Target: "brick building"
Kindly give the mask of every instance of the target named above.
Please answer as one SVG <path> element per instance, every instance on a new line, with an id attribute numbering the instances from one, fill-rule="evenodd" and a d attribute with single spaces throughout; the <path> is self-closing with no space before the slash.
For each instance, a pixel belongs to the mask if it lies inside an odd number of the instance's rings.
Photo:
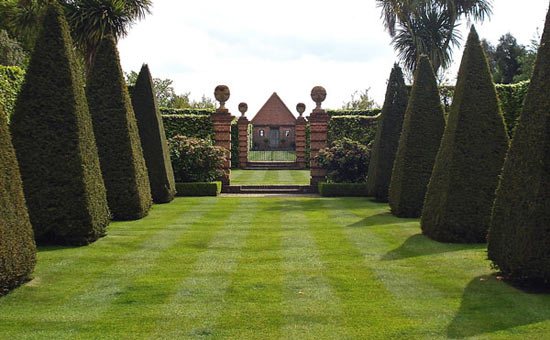
<path id="1" fill-rule="evenodd" d="M 296 118 L 276 93 L 273 94 L 250 122 L 253 125 L 252 150 L 295 150 L 295 134 Z"/>

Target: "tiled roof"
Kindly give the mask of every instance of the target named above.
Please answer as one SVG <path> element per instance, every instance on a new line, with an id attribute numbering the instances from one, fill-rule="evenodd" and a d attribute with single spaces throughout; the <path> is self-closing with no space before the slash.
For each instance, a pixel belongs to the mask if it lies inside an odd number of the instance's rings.
<path id="1" fill-rule="evenodd" d="M 278 126 L 283 125 L 295 125 L 296 121 L 295 117 L 277 94 L 278 93 L 273 93 L 273 94 L 255 116 L 252 120 L 250 124 L 257 125 L 274 125 Z"/>

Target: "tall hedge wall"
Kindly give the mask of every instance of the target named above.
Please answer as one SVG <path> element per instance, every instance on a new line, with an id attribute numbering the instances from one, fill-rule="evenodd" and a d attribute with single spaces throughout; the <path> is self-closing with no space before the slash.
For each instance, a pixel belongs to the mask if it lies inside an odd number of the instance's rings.
<path id="1" fill-rule="evenodd" d="M 135 113 L 139 130 L 140 137 L 149 177 L 151 192 L 154 203 L 167 203 L 172 201 L 176 195 L 175 181 L 163 124 L 157 104 L 151 74 L 147 65 L 143 65 L 136 81 L 132 96 L 132 103 Z"/>
<path id="2" fill-rule="evenodd" d="M 0 296 L 4 295 L 7 291 L 23 283 L 33 271 L 36 260 L 36 248 L 33 232 L 24 198 L 22 182 L 15 154 L 7 124 L 7 120 L 0 107 Z"/>
<path id="3" fill-rule="evenodd" d="M 380 114 L 382 110 L 379 108 L 374 108 L 376 109 L 362 110 L 326 110 L 327 114 L 331 117 L 336 116 L 376 116 Z"/>
<path id="4" fill-rule="evenodd" d="M 550 10 L 546 18 L 546 23 L 525 105 L 515 132 L 511 147 L 505 161 L 493 209 L 492 220 L 488 236 L 488 257 L 503 274 L 510 279 L 549 286 L 550 282 L 550 117 L 550 47 Z"/>
<path id="5" fill-rule="evenodd" d="M 216 110 L 212 109 L 195 109 L 191 108 L 183 109 L 179 109 L 163 107 L 160 107 L 159 109 L 162 115 L 204 115 L 208 116 L 212 114 Z"/>
<path id="6" fill-rule="evenodd" d="M 466 45 L 459 72 L 457 85 L 451 110 L 428 188 L 422 214 L 421 225 L 423 233 L 433 239 L 443 242 L 470 243 L 482 243 L 486 242 L 494 196 L 505 155 L 508 149 L 508 137 L 488 63 L 473 25 Z"/>
<path id="7" fill-rule="evenodd" d="M 0 65 L 0 107 L 2 107 L 5 115 L 9 118 L 12 114 L 14 110 L 18 94 L 24 81 L 25 73 L 22 69 L 16 66 L 6 66 Z"/>
<path id="8" fill-rule="evenodd" d="M 368 195 L 373 197 L 380 202 L 387 202 L 391 175 L 401 133 L 403 121 L 408 102 L 408 96 L 401 68 L 396 64 L 392 70 L 389 79 L 383 109 L 380 117 L 378 120 L 376 135 L 372 148 L 367 180 L 367 185 Z"/>
<path id="9" fill-rule="evenodd" d="M 34 49 L 24 83 L 10 125 L 14 144 L 20 168 L 28 210 L 38 243 L 56 243 L 76 245 L 87 244 L 104 235 L 110 218 L 92 125 L 81 78 L 74 52 L 68 25 L 60 7 L 55 2 L 47 9 L 41 32 Z"/>
<path id="10" fill-rule="evenodd" d="M 415 74 L 415 80 L 405 115 L 401 134 L 394 164 L 389 191 L 389 203 L 393 215 L 400 217 L 420 217 L 427 186 L 430 178 L 435 160 L 439 147 L 445 124 L 443 110 L 440 100 L 434 72 L 430 62 L 427 56 L 421 56 Z"/>
<path id="11" fill-rule="evenodd" d="M 98 148 L 102 172 L 104 177 L 109 205 L 115 219 L 120 220 L 130 220 L 139 219 L 147 215 L 152 204 L 150 185 L 137 125 L 136 119 L 121 68 L 115 41 L 112 37 L 105 37 L 101 43 L 88 76 L 88 82 L 86 90 Z"/>
<path id="12" fill-rule="evenodd" d="M 332 145 L 334 141 L 341 140 L 345 137 L 358 142 L 364 145 L 368 145 L 373 141 L 375 136 L 378 116 L 333 116 L 329 122 L 328 127 L 328 145 Z"/>

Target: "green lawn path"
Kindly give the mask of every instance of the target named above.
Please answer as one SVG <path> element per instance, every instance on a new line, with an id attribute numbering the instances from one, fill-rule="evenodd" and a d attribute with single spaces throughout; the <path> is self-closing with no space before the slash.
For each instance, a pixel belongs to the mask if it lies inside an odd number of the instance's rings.
<path id="1" fill-rule="evenodd" d="M 486 248 L 482 245 L 439 244 L 421 236 L 417 219 L 398 219 L 389 214 L 388 205 L 371 202 L 368 198 L 297 198 L 212 197 L 208 198 L 178 198 L 170 204 L 155 205 L 149 216 L 139 221 L 111 223 L 107 236 L 87 247 L 40 247 L 34 280 L 0 299 L 0 339 L 396 339 L 550 339 L 550 294 L 527 294 L 496 279 L 486 259 Z"/>

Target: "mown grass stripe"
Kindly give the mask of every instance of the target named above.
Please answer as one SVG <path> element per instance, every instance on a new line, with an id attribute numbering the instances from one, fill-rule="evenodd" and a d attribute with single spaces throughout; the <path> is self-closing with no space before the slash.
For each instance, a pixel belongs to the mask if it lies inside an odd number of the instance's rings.
<path id="1" fill-rule="evenodd" d="M 309 230 L 311 226 L 302 212 L 300 203 L 293 200 L 289 199 L 283 201 L 284 219 L 289 222 L 283 225 L 282 245 L 284 264 L 284 298 L 282 308 L 285 321 L 282 331 L 286 339 L 341 339 L 344 329 L 342 316 L 341 303 L 336 296 L 324 274 L 326 270 L 321 259 L 321 255 L 314 242 Z"/>
<path id="2" fill-rule="evenodd" d="M 223 223 L 223 227 L 211 241 L 206 250 L 196 261 L 193 269 L 185 279 L 175 285 L 176 289 L 169 301 L 162 305 L 162 320 L 156 332 L 149 337 L 152 339 L 191 339 L 210 336 L 213 334 L 216 322 L 220 315 L 225 294 L 231 282 L 231 276 L 235 270 L 238 262 L 244 256 L 242 250 L 247 235 L 252 226 L 252 222 L 257 212 L 258 199 L 239 199 L 239 206 Z"/>
<path id="3" fill-rule="evenodd" d="M 310 183 L 310 171 L 308 170 L 291 170 L 290 173 L 293 180 L 293 184 L 302 185 L 309 185 Z"/>
<path id="4" fill-rule="evenodd" d="M 224 298 L 223 308 L 213 337 L 217 339 L 280 339 L 285 337 L 279 332 L 284 322 L 281 309 L 283 277 L 281 247 L 281 221 L 282 207 L 277 199 L 258 199 L 258 211 L 253 220 L 252 228 L 247 235 L 243 249 L 246 254 L 238 262 L 237 267 L 231 278 L 231 283 Z"/>
<path id="5" fill-rule="evenodd" d="M 371 339 L 402 339 L 404 334 L 411 330 L 412 324 L 406 315 L 399 309 L 399 301 L 393 299 L 383 284 L 368 267 L 364 265 L 363 256 L 354 246 L 343 233 L 340 225 L 328 217 L 327 212 L 318 208 L 328 200 L 313 199 L 302 202 L 302 208 L 310 223 L 310 231 L 321 254 L 324 265 L 326 269 L 325 275 L 332 286 L 336 296 L 342 301 L 342 309 L 344 313 L 343 323 L 346 327 L 341 339 L 354 339 L 367 337 Z M 391 323 L 384 321 L 392 319 Z"/>

